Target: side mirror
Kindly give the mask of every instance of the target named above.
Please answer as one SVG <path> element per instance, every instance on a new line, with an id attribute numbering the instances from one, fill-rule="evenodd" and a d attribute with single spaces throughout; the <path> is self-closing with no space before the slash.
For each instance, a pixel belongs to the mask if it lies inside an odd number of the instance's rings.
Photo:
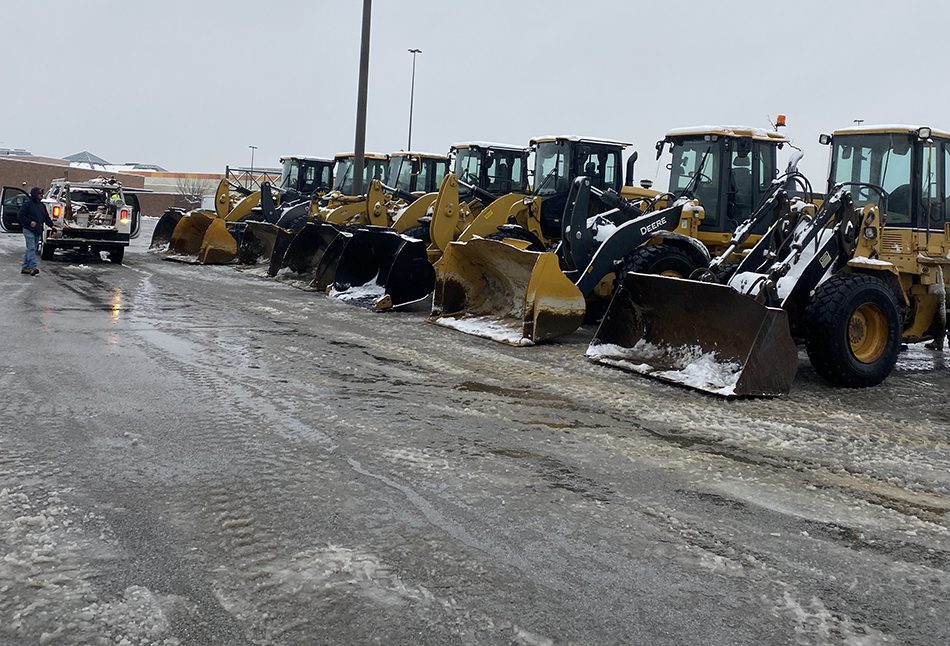
<path id="1" fill-rule="evenodd" d="M 665 142 L 661 140 L 657 142 L 655 146 L 656 152 L 656 159 L 659 160 L 662 155 Z"/>
<path id="2" fill-rule="evenodd" d="M 830 145 L 830 144 L 832 140 L 831 136 L 827 134 L 821 134 L 819 137 L 819 143 L 822 145 Z"/>

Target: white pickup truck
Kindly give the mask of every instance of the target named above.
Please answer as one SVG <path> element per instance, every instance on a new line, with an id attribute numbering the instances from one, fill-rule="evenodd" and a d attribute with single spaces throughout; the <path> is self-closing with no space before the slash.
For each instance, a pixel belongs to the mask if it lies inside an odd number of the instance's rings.
<path id="1" fill-rule="evenodd" d="M 45 230 L 43 235 L 41 257 L 45 260 L 52 259 L 55 250 L 59 248 L 86 249 L 94 253 L 105 250 L 111 262 L 121 263 L 130 239 L 137 237 L 140 229 L 140 216 L 138 200 L 134 193 L 125 192 L 120 183 L 113 179 L 99 178 L 82 182 L 70 182 L 66 180 L 54 180 L 43 200 L 55 226 L 55 231 Z"/>

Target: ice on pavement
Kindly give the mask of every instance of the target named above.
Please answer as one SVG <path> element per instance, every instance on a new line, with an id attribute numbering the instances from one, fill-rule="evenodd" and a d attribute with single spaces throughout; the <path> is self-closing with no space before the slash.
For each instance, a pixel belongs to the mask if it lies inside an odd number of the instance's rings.
<path id="1" fill-rule="evenodd" d="M 501 320 L 489 317 L 474 317 L 440 317 L 434 321 L 439 325 L 477 336 L 516 346 L 526 346 L 533 345 L 532 341 L 523 335 L 523 323 L 519 320 Z"/>
<path id="2" fill-rule="evenodd" d="M 698 346 L 673 347 L 653 344 L 641 339 L 631 348 L 610 344 L 591 345 L 587 351 L 587 356 L 595 361 L 673 382 L 723 396 L 732 396 L 741 373 L 741 367 L 737 362 L 719 360 L 714 352 L 705 352 Z M 661 367 L 651 365 L 650 361 L 660 359 L 664 365 Z"/>
<path id="3" fill-rule="evenodd" d="M 145 586 L 133 584 L 116 594 L 99 589 L 100 574 L 94 565 L 119 557 L 104 533 L 89 533 L 83 526 L 96 521 L 95 515 L 67 506 L 56 491 L 28 491 L 22 487 L 0 488 L 0 613 L 10 619 L 0 629 L 0 635 L 22 638 L 18 643 L 61 644 L 109 643 L 113 644 L 177 646 L 180 642 L 175 637 L 167 637 L 170 627 L 159 599 Z"/>

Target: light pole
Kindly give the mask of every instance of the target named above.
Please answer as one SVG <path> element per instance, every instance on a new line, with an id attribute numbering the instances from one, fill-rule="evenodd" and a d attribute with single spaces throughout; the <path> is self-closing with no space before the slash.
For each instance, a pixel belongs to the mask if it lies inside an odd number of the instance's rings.
<path id="1" fill-rule="evenodd" d="M 411 78 L 410 101 L 408 135 L 407 150 L 411 151 L 412 149 L 411 143 L 412 135 L 413 101 L 414 103 L 414 83 L 416 63 L 416 55 L 422 53 L 421 49 L 411 48 L 406 51 L 412 54 L 412 71 Z"/>
<path id="2" fill-rule="evenodd" d="M 254 145 L 250 145 L 247 147 L 251 150 L 251 154 L 250 171 L 253 176 L 254 164 L 254 154 L 256 150 L 258 147 Z"/>
<path id="3" fill-rule="evenodd" d="M 361 40 L 356 125 L 354 152 L 353 187 L 355 196 L 363 193 L 363 183 L 365 159 L 365 141 L 369 61 L 370 34 L 371 20 L 371 0 L 363 0 L 363 6 Z"/>

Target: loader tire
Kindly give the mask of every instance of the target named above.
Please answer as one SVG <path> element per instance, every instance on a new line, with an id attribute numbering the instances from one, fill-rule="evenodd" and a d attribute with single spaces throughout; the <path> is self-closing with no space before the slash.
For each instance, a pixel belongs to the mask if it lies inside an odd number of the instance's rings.
<path id="1" fill-rule="evenodd" d="M 626 256 L 622 264 L 622 275 L 632 272 L 661 275 L 683 278 L 689 278 L 698 267 L 692 258 L 685 252 L 676 246 L 661 244 L 654 244 L 641 247 Z"/>
<path id="2" fill-rule="evenodd" d="M 502 241 L 506 239 L 515 239 L 524 241 L 530 243 L 526 249 L 527 251 L 542 252 L 548 251 L 546 248 L 538 244 L 537 238 L 529 232 L 515 229 L 502 231 L 488 235 L 486 239 Z"/>
<path id="3" fill-rule="evenodd" d="M 901 345 L 901 319 L 899 309 L 892 291 L 881 279 L 865 274 L 838 274 L 818 287 L 805 310 L 804 327 L 806 349 L 812 365 L 818 374 L 835 386 L 854 388 L 873 386 L 883 381 L 894 368 Z"/>
<path id="4" fill-rule="evenodd" d="M 429 225 L 421 225 L 412 227 L 403 232 L 402 234 L 422 241 L 427 245 L 431 243 L 430 233 L 430 229 Z"/>

